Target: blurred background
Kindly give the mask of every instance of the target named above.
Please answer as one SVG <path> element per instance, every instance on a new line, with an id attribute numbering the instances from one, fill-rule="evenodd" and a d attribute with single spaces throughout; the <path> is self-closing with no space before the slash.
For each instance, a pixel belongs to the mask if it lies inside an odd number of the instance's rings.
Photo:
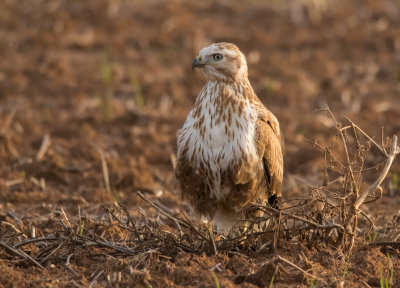
<path id="1" fill-rule="evenodd" d="M 316 111 L 328 105 L 337 119 L 346 126 L 348 117 L 380 144 L 383 126 L 385 136 L 400 135 L 400 0 L 272 0 L 268 1 L 164 0 L 0 0 L 0 240 L 13 245 L 28 237 L 52 236 L 72 232 L 71 224 L 90 235 L 125 241 L 134 237 L 130 231 L 124 233 L 101 203 L 111 208 L 114 202 L 122 203 L 139 224 L 147 216 L 161 225 L 165 219 L 136 195 L 138 190 L 170 214 L 180 218 L 187 207 L 173 191 L 173 160 L 176 149 L 176 132 L 182 125 L 205 81 L 200 71 L 191 71 L 191 62 L 200 49 L 214 42 L 234 42 L 247 57 L 250 80 L 257 95 L 280 121 L 285 153 L 284 200 L 292 200 L 324 182 L 324 152 L 314 144 L 314 140 L 340 154 L 343 150 L 336 134 L 335 121 L 326 113 Z M 238 287 L 235 279 L 257 271 L 264 282 L 270 266 L 263 266 L 274 254 L 228 257 L 224 254 L 210 256 L 181 253 L 162 258 L 157 249 L 138 257 L 123 258 L 106 255 L 101 250 L 76 249 L 60 242 L 23 245 L 26 252 L 52 270 L 40 270 L 9 251 L 0 248 L 0 283 L 8 287 L 40 286 L 85 287 L 98 281 L 100 287 L 128 287 L 152 277 L 151 285 L 182 287 L 193 285 L 213 287 L 217 273 L 223 287 Z M 398 254 L 391 253 L 395 269 L 386 250 L 367 248 L 369 253 L 354 253 L 358 258 L 351 263 L 337 248 L 328 246 L 317 254 L 311 240 L 311 250 L 296 245 L 283 249 L 283 253 L 294 251 L 291 259 L 310 273 L 327 278 L 334 287 L 348 287 L 359 287 L 361 280 L 368 286 L 379 287 L 385 276 L 398 271 Z M 383 185 L 383 197 L 371 205 L 365 205 L 362 210 L 373 219 L 377 226 L 370 242 L 385 234 L 383 227 L 396 227 L 399 217 L 400 198 L 398 181 L 400 170 L 399 159 L 395 161 Z M 371 174 L 363 174 L 363 189 L 376 180 L 377 165 L 386 159 L 378 149 L 372 148 L 364 164 Z M 291 268 L 300 278 L 285 277 L 290 288 L 295 283 L 307 283 L 306 287 L 317 287 L 312 278 L 308 284 L 304 275 Z M 348 152 L 357 162 L 357 148 Z M 341 174 L 330 172 L 333 180 Z M 245 282 L 241 287 L 256 287 Z"/>
<path id="2" fill-rule="evenodd" d="M 214 42 L 233 42 L 243 51 L 248 60 L 250 81 L 261 100 L 279 119 L 285 144 L 285 177 L 297 176 L 318 184 L 323 158 L 308 140 L 324 143 L 335 133 L 334 122 L 326 114 L 314 112 L 328 105 L 338 118 L 349 117 L 380 143 L 381 127 L 385 126 L 385 135 L 400 134 L 400 0 L 343 1 L 323 0 L 220 1 L 100 0 L 93 1 L 41 0 L 24 1 L 2 0 L 0 6 L 0 192 L 7 206 L 17 210 L 33 203 L 63 204 L 74 210 L 77 202 L 83 205 L 105 201 L 122 200 L 134 206 L 137 200 L 133 192 L 138 190 L 167 192 L 166 205 L 179 203 L 179 198 L 171 192 L 172 167 L 171 158 L 176 148 L 176 132 L 182 125 L 205 81 L 200 71 L 191 71 L 192 60 L 201 48 Z M 108 166 L 109 183 L 104 183 L 102 165 L 104 158 Z M 395 177 L 400 169 L 397 161 L 390 177 Z M 294 184 L 288 180 L 285 185 L 286 192 L 292 190 Z M 397 179 L 391 187 L 397 190 Z"/>

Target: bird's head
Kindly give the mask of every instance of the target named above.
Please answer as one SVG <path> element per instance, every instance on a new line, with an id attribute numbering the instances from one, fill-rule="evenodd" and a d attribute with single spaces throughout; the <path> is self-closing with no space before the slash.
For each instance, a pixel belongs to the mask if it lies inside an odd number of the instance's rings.
<path id="1" fill-rule="evenodd" d="M 198 67 L 202 69 L 202 70 L 210 80 L 237 81 L 243 79 L 247 79 L 248 74 L 247 71 L 247 65 L 245 57 L 235 44 L 228 43 L 215 43 L 202 49 L 194 60 L 192 65 L 192 69 Z"/>

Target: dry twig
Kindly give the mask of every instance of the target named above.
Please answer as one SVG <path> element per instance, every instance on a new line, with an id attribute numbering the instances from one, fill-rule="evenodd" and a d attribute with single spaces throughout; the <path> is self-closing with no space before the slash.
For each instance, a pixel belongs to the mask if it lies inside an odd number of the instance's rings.
<path id="1" fill-rule="evenodd" d="M 44 267 L 38 262 L 29 255 L 22 250 L 18 249 L 15 248 L 1 241 L 0 240 L 0 245 L 8 251 L 27 260 L 28 260 L 40 268 L 46 270 L 46 268 Z"/>
<path id="2" fill-rule="evenodd" d="M 45 134 L 43 137 L 40 147 L 36 155 L 36 161 L 38 161 L 42 160 L 50 146 L 51 142 L 50 143 L 50 138 L 49 134 Z"/>
<path id="3" fill-rule="evenodd" d="M 377 242 L 372 242 L 367 244 L 366 246 L 400 246 L 400 241 L 375 241 Z"/>
<path id="4" fill-rule="evenodd" d="M 278 255 L 277 258 L 279 260 L 288 264 L 294 268 L 300 271 L 307 276 L 321 281 L 323 279 L 319 277 L 311 274 L 301 268 L 292 262 Z"/>
<path id="5" fill-rule="evenodd" d="M 182 231 L 181 226 L 188 228 L 194 231 L 202 238 L 207 241 L 207 238 L 201 233 L 200 233 L 198 229 L 197 229 L 192 225 L 191 224 L 178 219 L 172 216 L 159 207 L 148 199 L 139 191 L 137 191 L 137 193 L 139 196 L 141 198 L 146 202 L 152 206 L 159 212 L 165 216 L 169 219 L 173 221 L 177 226 L 180 232 Z"/>
<path id="6" fill-rule="evenodd" d="M 75 254 L 72 254 L 68 255 L 65 263 L 64 266 L 76 276 L 80 276 L 78 272 L 77 272 L 69 265 L 70 263 L 70 258 Z"/>
<path id="7" fill-rule="evenodd" d="M 2 126 L 0 130 L 0 138 L 4 137 L 6 135 L 9 128 L 14 118 L 16 113 L 16 109 L 13 109 L 7 116 L 5 121 L 4 121 Z"/>
<path id="8" fill-rule="evenodd" d="M 103 178 L 105 187 L 108 192 L 111 192 L 111 190 L 109 174 L 107 163 L 104 151 L 97 144 L 92 142 L 93 143 L 91 143 L 98 152 L 100 156 L 102 168 Z"/>

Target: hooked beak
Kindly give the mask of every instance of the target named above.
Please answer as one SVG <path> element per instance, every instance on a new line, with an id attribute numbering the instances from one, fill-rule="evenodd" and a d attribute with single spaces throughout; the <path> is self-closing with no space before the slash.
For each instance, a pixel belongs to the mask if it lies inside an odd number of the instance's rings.
<path id="1" fill-rule="evenodd" d="M 206 64 L 204 63 L 203 63 L 201 62 L 202 58 L 202 57 L 203 56 L 199 55 L 193 60 L 192 66 L 192 70 L 196 67 L 202 67 Z"/>

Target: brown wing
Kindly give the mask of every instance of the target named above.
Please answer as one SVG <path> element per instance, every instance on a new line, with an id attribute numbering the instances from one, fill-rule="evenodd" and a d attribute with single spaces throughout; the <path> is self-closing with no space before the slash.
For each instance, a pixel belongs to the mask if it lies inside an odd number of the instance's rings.
<path id="1" fill-rule="evenodd" d="M 279 124 L 274 115 L 264 107 L 259 113 L 256 129 L 256 147 L 260 157 L 262 157 L 264 169 L 264 176 L 267 184 L 266 191 L 268 196 L 268 200 L 271 205 L 278 204 L 282 193 L 283 163 L 282 151 L 281 147 L 280 138 Z"/>
<path id="2" fill-rule="evenodd" d="M 261 104 L 258 113 L 258 118 L 256 124 L 256 128 L 255 141 L 257 152 L 259 158 L 253 162 L 245 163 L 239 162 L 231 171 L 226 179 L 228 183 L 231 183 L 231 192 L 225 203 L 227 207 L 237 211 L 243 208 L 251 201 L 267 201 L 272 205 L 279 206 L 280 199 L 282 194 L 283 160 L 280 139 L 279 124 L 274 115 L 270 112 Z M 262 159 L 262 165 L 259 164 Z"/>

